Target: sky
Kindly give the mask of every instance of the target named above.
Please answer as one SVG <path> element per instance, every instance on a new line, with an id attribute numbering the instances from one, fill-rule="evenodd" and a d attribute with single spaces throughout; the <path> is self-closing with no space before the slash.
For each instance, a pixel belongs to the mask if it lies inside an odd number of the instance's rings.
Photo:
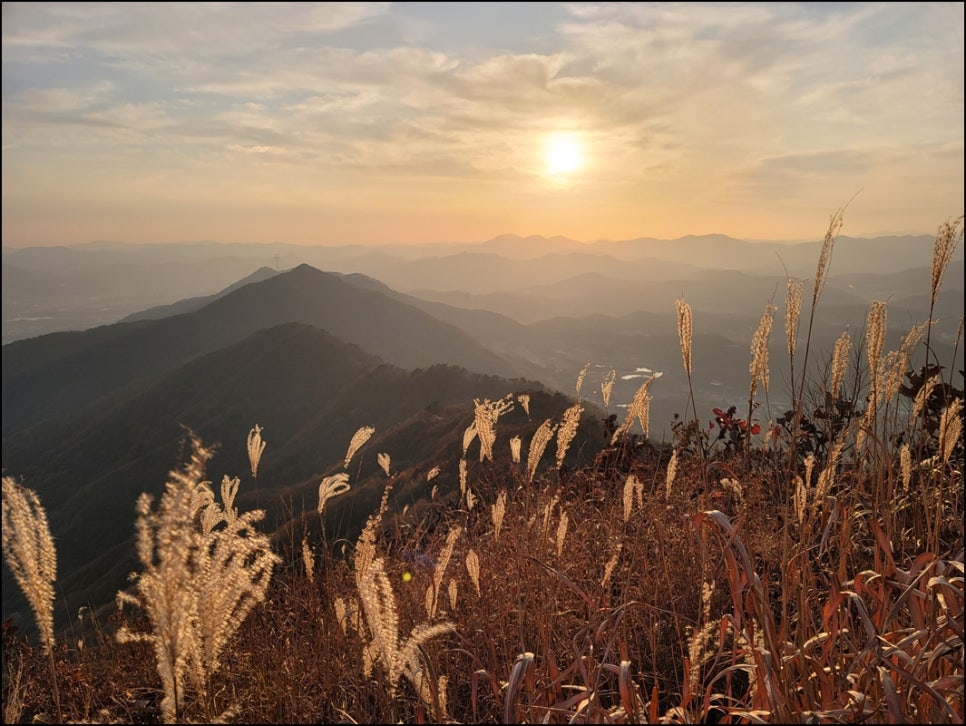
<path id="1" fill-rule="evenodd" d="M 941 223 L 964 213 L 964 3 L 79 3 L 2 3 L 2 242 L 5 247 L 74 244 L 98 240 L 153 243 L 199 240 L 309 244 L 379 244 L 482 241 L 501 234 L 564 236 L 583 241 L 720 233 L 746 239 L 821 240 L 835 211 L 845 208 L 843 235 L 934 234 Z"/>

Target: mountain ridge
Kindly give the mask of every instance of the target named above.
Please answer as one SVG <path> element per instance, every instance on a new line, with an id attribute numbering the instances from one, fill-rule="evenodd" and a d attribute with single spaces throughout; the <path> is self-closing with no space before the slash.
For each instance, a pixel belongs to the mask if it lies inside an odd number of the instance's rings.
<path id="1" fill-rule="evenodd" d="M 59 582 L 69 607 L 105 603 L 120 586 L 133 563 L 134 503 L 141 492 L 159 496 L 169 471 L 177 465 L 178 445 L 188 427 L 216 451 L 208 472 L 216 483 L 224 473 L 245 480 L 237 502 L 246 507 L 268 507 L 270 529 L 288 526 L 285 496 L 313 512 L 320 476 L 340 469 L 351 435 L 361 426 L 375 426 L 377 432 L 351 474 L 355 493 L 332 526 L 357 528 L 369 513 L 363 504 L 380 493 L 386 477 L 375 460 L 374 451 L 395 441 L 403 448 L 388 449 L 395 462 L 392 470 L 401 475 L 409 468 L 453 458 L 453 451 L 442 452 L 442 444 L 426 436 L 429 424 L 453 432 L 447 446 L 459 445 L 462 430 L 473 421 L 473 401 L 527 391 L 536 416 L 558 416 L 571 402 L 535 381 L 489 376 L 442 364 L 410 370 L 395 366 L 318 328 L 296 321 L 258 330 L 242 340 L 194 358 L 151 379 L 141 379 L 70 411 L 3 436 L 3 466 L 40 495 L 48 513 L 52 532 L 61 544 Z M 249 478 L 245 435 L 257 422 L 267 443 L 256 480 Z M 19 593 L 4 570 L 4 618 L 15 605 L 8 597 Z M 442 481 L 449 490 L 456 484 L 452 467 Z M 429 495 L 426 489 L 412 493 L 416 498 Z M 516 413 L 517 427 L 527 421 Z"/>
<path id="2" fill-rule="evenodd" d="M 484 373 L 515 376 L 513 367 L 484 348 L 463 331 L 380 292 L 351 285 L 334 273 L 326 273 L 304 264 L 288 272 L 238 288 L 195 311 L 166 318 L 108 325 L 79 333 L 57 333 L 3 345 L 3 430 L 5 435 L 17 427 L 86 403 L 112 390 L 167 370 L 193 357 L 237 341 L 256 330 L 284 322 L 304 322 L 326 329 L 338 338 L 360 346 L 406 369 L 440 363 L 451 363 Z"/>

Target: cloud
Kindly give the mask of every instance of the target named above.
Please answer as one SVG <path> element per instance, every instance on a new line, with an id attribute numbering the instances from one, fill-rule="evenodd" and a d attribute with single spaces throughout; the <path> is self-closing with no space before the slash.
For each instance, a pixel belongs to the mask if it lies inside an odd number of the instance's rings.
<path id="1" fill-rule="evenodd" d="M 38 52 L 44 49 L 81 48 L 88 54 L 126 60 L 135 64 L 171 60 L 170 68 L 176 67 L 172 59 L 177 56 L 188 58 L 210 58 L 251 54 L 357 26 L 386 13 L 390 3 L 254 3 L 5 3 L 3 15 L 4 61 L 18 60 L 26 48 Z"/>
<path id="2" fill-rule="evenodd" d="M 499 34 L 505 17 L 480 5 L 461 13 L 455 7 L 377 3 L 179 3 L 175 4 L 7 3 L 3 4 L 3 140 L 5 181 L 40 159 L 67 177 L 83 178 L 73 163 L 95 164 L 106 176 L 113 164 L 128 175 L 136 158 L 146 178 L 187 179 L 173 195 L 193 187 L 200 174 L 241 180 L 254 173 L 266 187 L 298 182 L 308 198 L 341 183 L 348 198 L 356 181 L 408 196 L 416 179 L 453 181 L 452 190 L 491 202 L 512 196 L 519 208 L 559 211 L 559 202 L 544 199 L 541 152 L 546 134 L 565 130 L 582 135 L 587 163 L 570 192 L 586 206 L 585 217 L 651 222 L 661 213 L 690 215 L 699 200 L 709 226 L 738 204 L 762 208 L 764 198 L 833 208 L 822 199 L 832 182 L 852 192 L 879 179 L 935 178 L 948 187 L 934 204 L 961 203 L 963 108 L 963 5 L 959 4 L 612 3 L 522 4 L 507 15 L 518 25 Z M 935 185 L 921 184 L 907 198 Z M 148 163 L 164 170 L 152 177 Z"/>

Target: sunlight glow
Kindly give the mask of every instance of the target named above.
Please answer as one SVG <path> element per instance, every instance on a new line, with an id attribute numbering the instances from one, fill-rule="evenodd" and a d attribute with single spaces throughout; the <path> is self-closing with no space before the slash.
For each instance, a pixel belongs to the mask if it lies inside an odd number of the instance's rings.
<path id="1" fill-rule="evenodd" d="M 576 136 L 569 134 L 557 134 L 548 139 L 545 150 L 545 168 L 548 176 L 557 177 L 569 175 L 581 168 L 583 164 L 583 152 L 581 142 Z"/>

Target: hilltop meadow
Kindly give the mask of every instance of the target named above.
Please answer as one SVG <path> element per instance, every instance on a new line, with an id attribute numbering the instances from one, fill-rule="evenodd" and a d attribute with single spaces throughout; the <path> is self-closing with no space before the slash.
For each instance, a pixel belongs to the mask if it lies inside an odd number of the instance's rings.
<path id="1" fill-rule="evenodd" d="M 29 606 L 20 620 L 3 621 L 3 722 L 9 723 L 963 723 L 964 674 L 963 371 L 958 367 L 964 320 L 935 315 L 946 272 L 963 235 L 963 217 L 940 224 L 932 249 L 927 317 L 904 330 L 895 349 L 887 348 L 887 301 L 872 302 L 862 331 L 843 329 L 828 350 L 813 338 L 843 215 L 833 214 L 811 279 L 786 278 L 782 301 L 760 300 L 761 317 L 747 348 L 747 393 L 741 404 L 699 410 L 693 366 L 704 354 L 693 338 L 694 314 L 687 298 L 668 299 L 677 316 L 678 363 L 690 388 L 663 437 L 651 437 L 651 403 L 661 385 L 660 374 L 648 370 L 624 408 L 612 405 L 617 371 L 590 363 L 577 373 L 570 400 L 491 378 L 485 396 L 428 403 L 414 393 L 422 416 L 393 431 L 391 418 L 370 426 L 335 383 L 326 395 L 343 397 L 326 416 L 350 419 L 351 435 L 318 445 L 332 459 L 310 485 L 319 498 L 297 511 L 292 498 L 255 507 L 270 483 L 274 422 L 241 420 L 247 441 L 207 441 L 192 427 L 182 430 L 183 449 L 162 488 L 136 498 L 133 572 L 111 606 L 63 611 L 57 564 L 63 557 L 47 520 L 51 506 L 22 471 L 3 471 L 3 550 L 5 565 Z M 361 364 L 383 384 L 387 411 L 403 373 L 296 326 L 272 333 L 322 355 L 341 355 L 333 379 Z M 243 470 L 216 478 L 208 468 L 216 447 L 242 451 Z M 250 345 L 188 368 L 199 377 L 260 350 Z M 423 465 L 406 452 L 428 444 L 453 459 Z M 341 528 L 349 500 L 361 518 L 356 530 Z M 143 398 L 117 399 L 144 419 Z M 775 416 L 761 416 L 774 398 L 790 404 Z M 60 435 L 38 424 L 21 439 Z M 203 397 L 183 375 L 178 384 L 188 397 Z M 449 371 L 454 393 L 468 391 L 461 376 Z M 292 397 L 292 410 L 312 417 L 308 404 Z M 952 359 L 937 356 L 940 334 Z M 485 354 L 464 344 L 466 360 Z M 32 414 L 27 399 L 16 402 L 25 417 Z M 314 433 L 338 430 L 315 421 Z M 75 462 L 88 454 L 78 442 Z"/>

